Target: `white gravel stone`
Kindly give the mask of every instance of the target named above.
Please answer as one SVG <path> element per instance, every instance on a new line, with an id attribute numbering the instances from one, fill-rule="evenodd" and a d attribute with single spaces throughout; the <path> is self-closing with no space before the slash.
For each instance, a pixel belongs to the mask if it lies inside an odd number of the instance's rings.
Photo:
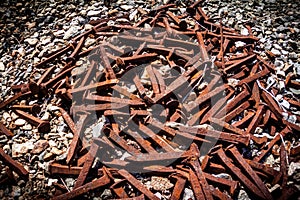
<path id="1" fill-rule="evenodd" d="M 53 179 L 49 178 L 48 181 L 48 183 L 47 183 L 49 187 L 52 186 L 53 183 L 57 183 L 58 181 L 58 179 Z"/>
<path id="2" fill-rule="evenodd" d="M 289 52 L 285 50 L 281 50 L 282 54 L 286 56 L 287 56 Z"/>
<path id="3" fill-rule="evenodd" d="M 70 37 L 79 32 L 80 28 L 81 27 L 75 26 L 73 26 L 69 28 L 68 31 L 65 32 L 63 39 L 68 40 Z"/>
<path id="4" fill-rule="evenodd" d="M 235 41 L 235 45 L 238 49 L 238 47 L 242 47 L 246 45 L 247 44 L 241 41 L 237 41 L 236 43 Z"/>
<path id="5" fill-rule="evenodd" d="M 225 173 L 219 173 L 221 174 L 212 175 L 216 177 L 225 179 L 232 180 L 232 178 L 229 174 Z"/>
<path id="6" fill-rule="evenodd" d="M 197 94 L 195 92 L 191 92 L 188 97 L 186 101 L 189 102 L 189 101 L 193 101 L 197 98 Z"/>
<path id="7" fill-rule="evenodd" d="M 133 8 L 133 6 L 129 5 L 123 5 L 119 6 L 124 10 L 127 11 Z"/>
<path id="8" fill-rule="evenodd" d="M 241 31 L 241 35 L 249 35 L 249 30 L 248 32 L 247 28 L 242 28 Z"/>
<path id="9" fill-rule="evenodd" d="M 281 50 L 283 48 L 281 46 L 277 44 L 273 44 L 274 48 L 279 49 L 277 50 Z"/>
<path id="10" fill-rule="evenodd" d="M 53 34 L 55 37 L 59 37 L 64 35 L 64 30 L 59 30 L 55 32 L 53 32 Z"/>
<path id="11" fill-rule="evenodd" d="M 22 129 L 28 131 L 32 130 L 32 125 L 31 124 L 27 124 L 23 126 Z"/>
<path id="12" fill-rule="evenodd" d="M 50 152 L 51 153 L 55 155 L 60 155 L 65 152 L 63 152 L 63 151 L 55 147 L 53 147 Z"/>
<path id="13" fill-rule="evenodd" d="M 55 141 L 53 140 L 49 140 L 49 146 L 52 147 L 56 147 L 57 145 Z"/>
<path id="14" fill-rule="evenodd" d="M 87 14 L 88 17 L 97 16 L 99 16 L 101 12 L 100 10 L 96 11 L 89 11 Z"/>
<path id="15" fill-rule="evenodd" d="M 12 194 L 14 198 L 16 198 L 20 196 L 21 196 L 21 188 L 18 186 L 12 186 Z"/>
<path id="16" fill-rule="evenodd" d="M 290 108 L 290 103 L 288 101 L 284 100 L 283 99 L 280 103 L 281 105 L 288 109 Z"/>
<path id="17" fill-rule="evenodd" d="M 5 67 L 3 62 L 0 62 L 0 71 L 5 71 Z"/>
<path id="18" fill-rule="evenodd" d="M 271 35 L 272 33 L 272 31 L 266 31 L 265 34 L 267 35 Z"/>
<path id="19" fill-rule="evenodd" d="M 7 152 L 11 150 L 10 146 L 8 145 L 4 145 L 3 148 L 3 150 Z"/>
<path id="20" fill-rule="evenodd" d="M 85 31 L 92 29 L 93 27 L 93 26 L 89 24 L 85 24 L 84 26 L 84 30 L 87 30 Z"/>
<path id="21" fill-rule="evenodd" d="M 276 73 L 277 77 L 278 75 L 284 77 L 285 77 L 285 72 L 281 70 L 280 70 L 276 71 Z"/>
<path id="22" fill-rule="evenodd" d="M 29 150 L 27 143 L 17 144 L 19 143 L 14 143 L 12 146 L 12 157 L 14 158 L 23 156 L 23 154 L 27 153 Z"/>
<path id="23" fill-rule="evenodd" d="M 0 143 L 4 144 L 8 142 L 8 139 L 6 135 L 0 135 Z"/>
<path id="24" fill-rule="evenodd" d="M 281 54 L 280 50 L 273 48 L 272 47 L 271 51 L 274 55 L 278 56 L 282 55 Z"/>
<path id="25" fill-rule="evenodd" d="M 71 178 L 66 178 L 65 180 L 66 184 L 68 187 L 72 187 L 74 185 L 75 181 L 75 179 Z"/>
<path id="26" fill-rule="evenodd" d="M 194 200 L 195 198 L 194 199 L 194 194 L 192 190 L 188 188 L 186 188 L 184 189 L 183 200 Z"/>
<path id="27" fill-rule="evenodd" d="M 137 89 L 135 85 L 130 85 L 128 89 L 129 92 L 132 93 L 136 91 Z"/>
<path id="28" fill-rule="evenodd" d="M 49 144 L 47 140 L 41 140 L 37 141 L 34 145 L 34 147 L 32 151 L 30 152 L 34 154 L 38 154 L 40 153 L 44 150 L 49 146 Z"/>
<path id="29" fill-rule="evenodd" d="M 23 119 L 19 118 L 20 119 L 18 119 L 13 123 L 17 126 L 22 126 L 27 122 Z"/>
<path id="30" fill-rule="evenodd" d="M 126 152 L 121 156 L 120 160 L 126 160 L 124 159 L 131 156 L 132 155 L 127 152 Z"/>
<path id="31" fill-rule="evenodd" d="M 73 138 L 73 134 L 71 133 L 69 133 L 65 135 L 65 138 L 72 139 Z"/>
<path id="32" fill-rule="evenodd" d="M 79 13 L 80 15 L 85 16 L 87 15 L 87 11 L 85 10 L 81 10 Z"/>
<path id="33" fill-rule="evenodd" d="M 236 13 L 236 18 L 237 20 L 241 20 L 243 17 L 243 15 L 239 13 Z"/>
<path id="34" fill-rule="evenodd" d="M 47 153 L 46 153 L 43 158 L 45 162 L 46 161 L 50 161 L 53 157 L 54 154 L 51 152 Z"/>
<path id="35" fill-rule="evenodd" d="M 297 121 L 297 116 L 295 115 L 291 115 L 288 117 L 288 121 L 291 123 L 295 124 Z"/>
<path id="36" fill-rule="evenodd" d="M 292 52 L 288 54 L 288 57 L 292 59 L 294 59 L 298 58 L 298 55 L 294 52 Z"/>
<path id="37" fill-rule="evenodd" d="M 291 162 L 288 169 L 288 176 L 289 176 L 293 175 L 296 170 L 300 170 L 300 163 Z"/>
<path id="38" fill-rule="evenodd" d="M 131 21 L 134 20 L 138 12 L 137 8 L 135 11 L 134 9 L 134 13 L 133 11 L 129 16 L 129 18 Z"/>
<path id="39" fill-rule="evenodd" d="M 104 125 L 104 122 L 101 122 L 99 123 L 95 126 L 92 128 L 92 131 L 93 137 L 97 138 L 101 135 L 101 131 Z"/>
<path id="40" fill-rule="evenodd" d="M 41 41 L 42 44 L 45 45 L 51 42 L 51 37 L 49 36 L 50 37 L 43 38 Z"/>
<path id="41" fill-rule="evenodd" d="M 249 200 L 250 199 L 246 191 L 244 190 L 240 190 L 238 195 L 237 199 L 242 200 Z"/>
<path id="42" fill-rule="evenodd" d="M 39 40 L 36 38 L 30 38 L 23 40 L 29 44 L 29 45 L 34 46 L 36 45 Z"/>
<path id="43" fill-rule="evenodd" d="M 162 199 L 162 194 L 160 192 L 156 192 L 154 195 L 160 199 Z"/>
<path id="44" fill-rule="evenodd" d="M 8 118 L 11 118 L 10 114 L 8 112 L 4 112 L 2 118 L 3 116 L 3 118 L 6 122 Z"/>
<path id="45" fill-rule="evenodd" d="M 59 110 L 59 107 L 57 106 L 50 105 L 52 106 L 49 106 L 48 110 L 51 112 L 53 112 Z"/>
<path id="46" fill-rule="evenodd" d="M 96 41 L 96 40 L 91 38 L 87 38 L 85 41 L 85 42 L 84 46 L 87 47 L 88 47 L 95 43 Z"/>
<path id="47" fill-rule="evenodd" d="M 49 112 L 44 112 L 46 113 L 42 116 L 41 120 L 50 120 L 50 118 L 51 116 Z"/>

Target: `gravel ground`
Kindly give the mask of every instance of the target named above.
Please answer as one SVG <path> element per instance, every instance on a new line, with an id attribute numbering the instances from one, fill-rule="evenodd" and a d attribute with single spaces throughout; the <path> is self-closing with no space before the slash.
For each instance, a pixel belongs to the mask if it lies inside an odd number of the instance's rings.
<path id="1" fill-rule="evenodd" d="M 46 56 L 68 43 L 72 37 L 91 28 L 88 22 L 92 19 L 105 18 L 109 13 L 116 12 L 132 12 L 136 6 L 141 6 L 147 10 L 165 2 L 159 1 L 118 1 L 108 4 L 103 2 L 74 0 L 70 1 L 61 0 L 55 1 L 34 0 L 30 1 L 6 1 L 1 3 L 0 12 L 0 35 L 0 89 L 1 93 L 0 102 L 14 94 L 10 86 L 25 83 L 30 79 L 37 81 L 45 70 L 32 67 Z M 240 30 L 243 35 L 249 33 L 245 25 L 250 25 L 252 33 L 260 39 L 255 50 L 264 58 L 272 61 L 276 67 L 276 74 L 270 77 L 268 81 L 275 81 L 283 95 L 292 94 L 299 97 L 300 91 L 290 89 L 285 91 L 283 83 L 288 72 L 293 72 L 300 77 L 300 43 L 298 39 L 300 30 L 300 2 L 283 0 L 231 1 L 205 0 L 202 4 L 204 10 L 209 16 L 217 21 L 221 20 L 224 25 Z M 40 99 L 38 103 L 43 105 L 40 117 L 51 120 L 52 127 L 50 133 L 43 135 L 25 121 L 17 118 L 15 114 L 8 110 L 0 110 L 0 118 L 8 127 L 12 129 L 15 135 L 11 140 L 1 134 L 0 139 L 0 146 L 15 159 L 22 163 L 30 173 L 30 178 L 28 182 L 18 179 L 10 185 L 0 185 L 0 199 L 12 199 L 47 198 L 53 194 L 53 188 L 52 183 L 58 180 L 50 178 L 46 168 L 50 161 L 64 159 L 70 142 L 73 136 L 67 129 L 62 119 L 56 111 L 55 105 L 60 101 L 57 97 L 46 96 Z M 65 178 L 66 186 L 72 186 L 75 178 Z M 5 169 L 0 160 L 0 171 L 4 173 Z M 90 39 L 86 45 L 91 45 L 97 41 Z M 29 99 L 27 103 L 31 104 L 36 103 Z M 187 1 L 176 1 L 179 5 Z M 238 198 L 245 198 L 241 194 Z"/>

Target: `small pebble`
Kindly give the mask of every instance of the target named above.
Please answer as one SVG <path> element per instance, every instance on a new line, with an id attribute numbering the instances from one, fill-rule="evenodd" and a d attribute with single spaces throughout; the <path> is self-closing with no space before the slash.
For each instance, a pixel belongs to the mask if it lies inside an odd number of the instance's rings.
<path id="1" fill-rule="evenodd" d="M 36 38 L 30 38 L 23 40 L 29 44 L 29 45 L 34 46 L 36 45 L 39 40 Z"/>
<path id="2" fill-rule="evenodd" d="M 88 11 L 87 16 L 90 17 L 95 16 L 99 16 L 101 12 L 102 11 L 97 10 L 99 11 Z"/>
<path id="3" fill-rule="evenodd" d="M 45 160 L 46 162 L 51 160 L 54 156 L 55 155 L 51 152 L 47 153 L 46 153 L 43 158 L 44 162 Z"/>
<path id="4" fill-rule="evenodd" d="M 277 49 L 272 48 L 271 51 L 274 55 L 279 56 L 281 55 L 281 52 Z"/>
<path id="5" fill-rule="evenodd" d="M 55 147 L 53 147 L 50 152 L 55 155 L 60 155 L 64 152 L 63 151 Z"/>
<path id="6" fill-rule="evenodd" d="M 5 71 L 5 67 L 3 62 L 0 62 L 0 71 Z"/>
<path id="7" fill-rule="evenodd" d="M 20 119 L 18 119 L 13 123 L 17 126 L 22 126 L 27 122 L 23 119 L 19 118 Z"/>
<path id="8" fill-rule="evenodd" d="M 23 126 L 22 129 L 28 131 L 32 130 L 32 125 L 31 124 L 27 124 Z"/>
<path id="9" fill-rule="evenodd" d="M 126 11 L 127 11 L 133 8 L 133 6 L 129 5 L 121 5 L 120 8 L 121 8 Z"/>
<path id="10" fill-rule="evenodd" d="M 34 147 L 32 151 L 30 152 L 33 154 L 39 154 L 43 151 L 49 146 L 49 142 L 46 140 L 41 140 L 37 141 L 34 145 Z"/>
<path id="11" fill-rule="evenodd" d="M 190 189 L 188 188 L 186 188 L 184 189 L 183 198 L 181 199 L 186 200 L 195 200 L 193 191 Z"/>

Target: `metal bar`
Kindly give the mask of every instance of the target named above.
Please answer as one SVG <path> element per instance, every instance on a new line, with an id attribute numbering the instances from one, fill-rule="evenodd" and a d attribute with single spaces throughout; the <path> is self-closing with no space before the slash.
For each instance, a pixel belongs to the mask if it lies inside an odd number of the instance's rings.
<path id="1" fill-rule="evenodd" d="M 147 139 L 151 140 L 156 143 L 155 144 L 160 146 L 163 149 L 168 152 L 174 152 L 174 148 L 165 141 L 165 140 L 155 133 L 149 128 L 143 124 L 141 123 L 139 123 L 139 130 L 143 132 L 148 138 Z"/>
<path id="2" fill-rule="evenodd" d="M 276 143 L 280 140 L 280 136 L 281 134 L 283 138 L 286 134 L 290 133 L 290 131 L 286 126 L 284 129 L 271 140 L 267 146 L 268 147 L 264 147 L 264 148 L 259 155 L 260 156 L 255 157 L 253 160 L 257 162 L 260 162 L 264 157 L 271 149 L 274 145 Z"/>
<path id="3" fill-rule="evenodd" d="M 173 189 L 172 196 L 171 195 L 170 200 L 179 200 L 181 197 L 181 195 L 184 189 L 186 183 L 186 179 L 182 177 L 178 176 L 174 177 L 177 179 L 176 183 Z"/>
<path id="4" fill-rule="evenodd" d="M 100 58 L 102 59 L 104 66 L 107 71 L 108 75 L 110 79 L 116 79 L 116 76 L 111 66 L 111 64 L 108 59 L 105 49 L 103 45 L 100 45 L 99 48 Z"/>
<path id="5" fill-rule="evenodd" d="M 40 119 L 25 112 L 20 110 L 14 110 L 14 112 L 22 118 L 26 120 L 30 123 L 34 125 L 35 126 L 37 126 L 38 131 L 42 133 L 46 133 L 50 131 L 50 125 L 49 121 L 45 121 Z"/>
<path id="6" fill-rule="evenodd" d="M 198 178 L 194 172 L 190 169 L 189 172 L 189 178 L 194 194 L 195 199 L 197 200 L 201 200 L 205 199 L 205 198 L 202 188 L 198 179 Z"/>
<path id="7" fill-rule="evenodd" d="M 1 134 L 5 134 L 6 136 L 11 137 L 15 135 L 8 129 L 6 127 L 1 121 L 0 124 L 0 132 Z"/>
<path id="8" fill-rule="evenodd" d="M 82 167 L 72 166 L 62 165 L 58 163 L 50 163 L 49 166 L 49 170 L 50 174 L 55 175 L 55 174 L 72 175 L 79 175 L 81 170 L 82 170 Z"/>
<path id="9" fill-rule="evenodd" d="M 98 150 L 98 145 L 93 142 L 88 153 L 84 164 L 81 170 L 76 182 L 75 181 L 74 189 L 75 189 L 83 185 L 90 170 L 92 166 L 96 155 Z"/>
<path id="10" fill-rule="evenodd" d="M 253 170 L 249 164 L 247 163 L 239 152 L 237 148 L 232 146 L 226 150 L 229 151 L 234 158 L 242 167 L 248 174 L 249 176 L 254 182 L 260 190 L 264 195 L 266 197 L 263 199 L 273 199 L 273 198 L 267 187 L 265 185 L 255 172 Z"/>
<path id="11" fill-rule="evenodd" d="M 199 163 L 198 159 L 196 160 L 194 160 L 189 163 L 192 165 L 192 166 L 200 182 L 201 186 L 202 187 L 205 198 L 205 199 L 209 200 L 213 200 L 213 199 L 209 186 L 205 177 L 201 169 L 200 163 Z"/>
<path id="12" fill-rule="evenodd" d="M 227 122 L 228 122 L 237 116 L 244 111 L 250 107 L 250 105 L 249 101 L 246 101 L 242 103 L 242 104 L 235 108 L 236 109 L 230 112 L 224 117 L 221 119 L 223 120 Z"/>
<path id="13" fill-rule="evenodd" d="M 157 200 L 159 200 L 160 199 L 156 196 L 150 191 L 139 181 L 133 176 L 128 172 L 126 170 L 122 169 L 123 170 L 119 170 L 118 173 L 123 177 L 134 187 L 147 197 L 150 199 Z"/>
<path id="14" fill-rule="evenodd" d="M 135 131 L 129 130 L 131 129 L 128 129 L 124 132 L 127 134 L 128 134 L 136 140 L 140 146 L 144 149 L 149 153 L 154 153 L 157 151 L 152 147 L 150 142 L 144 139 L 144 137 L 143 137 Z"/>
<path id="15" fill-rule="evenodd" d="M 4 151 L 0 146 L 0 157 L 3 162 L 7 165 L 20 176 L 25 179 L 28 179 L 29 173 L 20 163 L 14 160 L 8 155 L 4 152 Z"/>
<path id="16" fill-rule="evenodd" d="M 251 193 L 261 199 L 265 199 L 265 197 L 264 195 L 257 186 L 244 175 L 239 168 L 235 166 L 232 162 L 225 154 L 225 153 L 222 148 L 217 149 L 214 153 L 218 155 L 218 156 L 222 162 L 227 168 L 230 172 L 236 176 L 247 189 L 247 190 L 251 191 Z"/>
<path id="17" fill-rule="evenodd" d="M 94 190 L 98 188 L 102 187 L 110 183 L 110 179 L 105 171 L 103 171 L 104 173 L 103 177 L 99 178 L 88 183 L 84 185 L 74 189 L 73 190 L 69 192 L 52 198 L 52 200 L 66 200 L 73 199 L 89 191 Z"/>

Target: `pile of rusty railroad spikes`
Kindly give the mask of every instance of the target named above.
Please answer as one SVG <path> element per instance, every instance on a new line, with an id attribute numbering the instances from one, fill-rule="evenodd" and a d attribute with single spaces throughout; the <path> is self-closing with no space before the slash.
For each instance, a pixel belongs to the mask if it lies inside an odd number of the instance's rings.
<path id="1" fill-rule="evenodd" d="M 201 0 L 187 7 L 185 14 L 179 15 L 175 4 L 163 5 L 146 14 L 139 9 L 141 20 L 133 24 L 119 20 L 129 16 L 116 16 L 89 22 L 95 27 L 75 37 L 66 47 L 50 54 L 34 68 L 44 68 L 45 72 L 38 81 L 11 87 L 17 94 L 1 103 L 0 109 L 11 109 L 18 115 L 37 127 L 39 132 L 46 133 L 50 131 L 50 122 L 39 119 L 40 105 L 11 105 L 21 99 L 41 98 L 45 95 L 56 95 L 63 99 L 60 110 L 61 114 L 74 136 L 64 162 L 50 164 L 49 169 L 51 176 L 62 175 L 74 175 L 78 177 L 73 189 L 69 191 L 63 184 L 55 183 L 57 194 L 53 199 L 72 199 L 98 188 L 110 188 L 117 199 L 158 199 L 151 190 L 146 188 L 131 172 L 140 172 L 145 176 L 157 175 L 168 178 L 174 185 L 170 199 L 182 199 L 184 187 L 189 187 L 193 190 L 195 199 L 228 199 L 235 198 L 241 186 L 255 199 L 287 199 L 299 191 L 293 186 L 288 185 L 287 167 L 289 162 L 299 160 L 299 148 L 289 148 L 292 140 L 300 130 L 300 126 L 289 121 L 283 114 L 292 115 L 274 97 L 280 92 L 277 88 L 267 85 L 265 78 L 276 70 L 273 64 L 267 62 L 254 52 L 258 39 L 252 35 L 251 29 L 248 25 L 249 36 L 241 35 L 236 30 L 225 27 L 211 19 L 204 13 L 200 5 Z M 105 116 L 108 120 L 104 126 L 99 137 L 90 141 L 84 137 L 84 128 L 93 123 L 89 117 L 93 111 L 98 115 Z M 1 160 L 14 171 L 25 178 L 29 173 L 0 149 Z M 90 63 L 83 76 L 74 81 L 74 71 L 77 67 L 75 61 L 88 56 Z M 266 158 L 271 153 L 280 158 L 280 172 L 263 163 Z M 132 91 L 125 87 L 123 78 L 127 72 L 133 74 L 131 81 L 136 90 Z M 200 155 L 201 145 L 216 142 L 217 146 L 207 150 L 207 156 Z M 251 150 L 254 145 L 260 152 L 256 155 L 247 157 L 241 153 L 241 149 Z M 98 45 L 89 48 L 83 47 L 87 37 L 97 38 Z M 291 74 L 286 77 L 286 85 L 299 89 L 299 85 Z M 124 159 L 116 156 L 110 157 L 107 152 L 114 154 L 118 149 L 129 155 Z M 292 97 L 283 98 L 294 107 L 300 109 L 300 103 Z M 1 132 L 9 137 L 14 135 L 1 123 Z M 257 129 L 268 131 L 270 137 L 258 136 Z M 228 173 L 233 179 L 220 178 L 212 174 Z M 165 108 L 158 113 L 152 112 L 157 104 Z M 101 165 L 96 167 L 92 164 L 100 154 Z M 129 184 L 133 186 L 135 193 L 128 193 L 125 186 Z M 172 73 L 162 73 L 163 68 L 167 65 Z M 54 73 L 59 63 L 64 65 L 59 72 Z M 112 20 L 117 21 L 112 25 L 107 23 Z M 300 123 L 298 114 L 295 122 Z M 276 145 L 280 151 L 273 151 Z M 110 42 L 117 38 L 119 42 Z M 145 28 L 145 23 L 151 27 Z M 146 78 L 141 75 L 147 73 Z M 273 189 L 277 184 L 281 186 Z"/>

